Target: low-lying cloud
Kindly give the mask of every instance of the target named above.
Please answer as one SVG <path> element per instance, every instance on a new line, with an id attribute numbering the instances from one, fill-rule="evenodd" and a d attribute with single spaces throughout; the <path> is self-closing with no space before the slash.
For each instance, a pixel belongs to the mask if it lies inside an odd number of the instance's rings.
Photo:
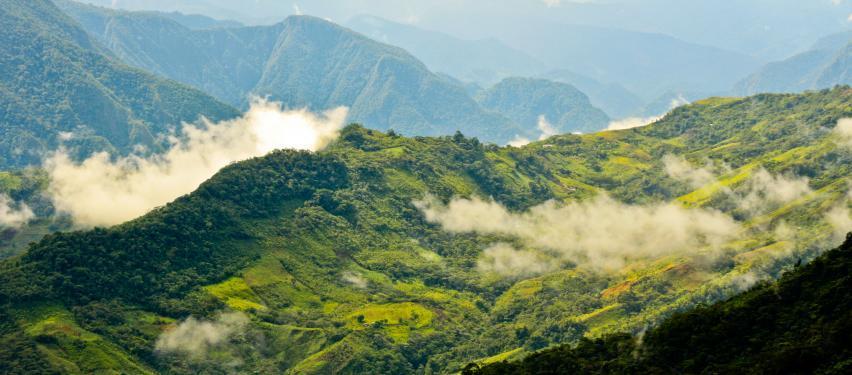
<path id="1" fill-rule="evenodd" d="M 197 320 L 193 317 L 189 317 L 172 329 L 161 334 L 155 343 L 155 349 L 160 353 L 166 354 L 171 353 L 183 354 L 195 359 L 203 359 L 207 357 L 211 349 L 225 345 L 232 338 L 244 331 L 249 322 L 248 317 L 241 312 L 220 314 L 214 321 Z"/>
<path id="2" fill-rule="evenodd" d="M 773 174 L 762 168 L 757 168 L 745 182 L 733 189 L 729 187 L 725 187 L 720 191 L 733 200 L 739 209 L 750 215 L 757 215 L 772 211 L 783 205 L 812 193 L 809 178 L 793 175 Z M 727 164 L 716 169 L 709 160 L 703 167 L 695 167 L 682 157 L 669 154 L 663 157 L 664 169 L 669 177 L 686 183 L 695 190 L 719 180 L 715 170 L 720 169 L 729 171 Z"/>
<path id="3" fill-rule="evenodd" d="M 608 126 L 606 130 L 622 130 L 646 126 L 660 120 L 663 116 L 653 116 L 649 117 L 631 117 L 618 120 L 611 121 Z"/>
<path id="4" fill-rule="evenodd" d="M 838 145 L 842 147 L 847 149 L 852 150 L 852 118 L 846 118 L 838 121 L 838 122 L 833 132 L 836 138 Z"/>
<path id="5" fill-rule="evenodd" d="M 780 175 L 774 175 L 762 168 L 753 173 L 745 185 L 745 194 L 738 199 L 738 204 L 740 208 L 754 215 L 769 212 L 785 204 L 805 196 L 813 192 L 809 185 L 809 180 L 804 177 Z"/>
<path id="6" fill-rule="evenodd" d="M 852 209 L 850 209 L 850 205 L 852 205 L 852 189 L 846 193 L 845 199 L 841 199 L 840 202 L 825 214 L 825 220 L 833 228 L 832 239 L 835 242 L 841 242 L 846 238 L 846 234 L 852 230 Z"/>
<path id="7" fill-rule="evenodd" d="M 686 183 L 693 188 L 699 188 L 713 182 L 717 179 L 712 169 L 712 165 L 707 165 L 703 167 L 695 167 L 682 157 L 668 154 L 663 157 L 664 168 L 668 176 L 672 178 Z"/>
<path id="8" fill-rule="evenodd" d="M 537 123 L 537 128 L 540 133 L 538 140 L 540 141 L 559 134 L 559 132 L 547 119 L 545 115 L 539 115 Z M 517 136 L 514 139 L 506 144 L 513 147 L 520 147 L 531 143 L 530 139 L 525 137 Z"/>
<path id="9" fill-rule="evenodd" d="M 354 272 L 350 271 L 346 271 L 342 273 L 341 278 L 344 281 L 360 289 L 366 289 L 368 286 L 368 280 L 362 276 Z"/>
<path id="10" fill-rule="evenodd" d="M 46 160 L 45 169 L 49 172 L 51 181 L 48 191 L 57 210 L 69 214 L 78 226 L 105 226 L 118 224 L 142 215 L 149 211 L 193 190 L 223 167 L 234 162 L 262 155 L 277 149 L 319 150 L 336 138 L 345 121 L 347 110 L 342 107 L 317 115 L 304 110 L 282 110 L 280 103 L 256 100 L 242 117 L 217 123 L 203 121 L 202 126 L 183 124 L 183 137 L 170 137 L 170 148 L 166 153 L 145 158 L 134 155 L 113 160 L 105 153 L 99 153 L 80 163 L 73 162 L 65 151 L 59 151 Z"/>
<path id="11" fill-rule="evenodd" d="M 15 203 L 11 198 L 4 194 L 0 194 L 0 229 L 12 228 L 16 229 L 28 223 L 34 216 L 33 211 L 24 203 Z"/>
<path id="12" fill-rule="evenodd" d="M 690 103 L 683 95 L 679 94 L 670 101 L 668 110 L 666 112 L 656 116 L 640 117 L 632 117 L 611 121 L 606 130 L 622 130 L 646 126 L 651 124 L 660 120 L 671 110 Z"/>
<path id="13" fill-rule="evenodd" d="M 519 250 L 507 243 L 496 243 L 485 249 L 477 263 L 477 267 L 480 272 L 493 273 L 506 277 L 520 277 L 541 274 L 551 271 L 559 267 L 561 262 L 546 254 L 532 250 Z"/>
<path id="14" fill-rule="evenodd" d="M 741 227 L 734 219 L 717 210 L 700 208 L 690 209 L 674 203 L 664 203 L 644 205 L 629 205 L 602 195 L 590 200 L 561 205 L 551 201 L 519 213 L 511 212 L 498 203 L 475 198 L 469 199 L 453 199 L 446 206 L 431 196 L 415 203 L 429 222 L 440 224 L 444 230 L 456 233 L 474 233 L 515 237 L 536 251 L 521 251 L 504 247 L 495 247 L 481 259 L 479 268 L 507 275 L 517 272 L 534 273 L 546 271 L 563 262 L 569 262 L 595 270 L 608 271 L 616 270 L 633 261 L 718 248 L 723 244 L 739 236 Z M 541 260 L 550 257 L 549 263 L 541 264 Z"/>

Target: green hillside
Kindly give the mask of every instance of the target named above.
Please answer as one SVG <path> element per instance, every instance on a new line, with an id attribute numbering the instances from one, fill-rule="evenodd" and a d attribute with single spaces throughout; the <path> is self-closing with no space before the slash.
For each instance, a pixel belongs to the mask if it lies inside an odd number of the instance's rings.
<path id="1" fill-rule="evenodd" d="M 566 346 L 537 353 L 517 362 L 501 362 L 482 367 L 471 365 L 463 374 L 553 374 L 576 373 L 595 374 L 656 373 L 809 373 L 842 374 L 852 370 L 852 348 L 848 340 L 852 322 L 852 279 L 852 233 L 842 246 L 821 256 L 810 264 L 787 273 L 776 283 L 764 284 L 727 301 L 677 314 L 639 338 L 628 335 L 615 335 L 596 340 L 584 340 L 575 347 Z"/>
<path id="2" fill-rule="evenodd" d="M 201 92 L 123 65 L 96 43 L 71 19 L 49 1 L 4 0 L 0 9 L 0 116 L 0 170 L 39 164 L 46 153 L 57 149 L 61 143 L 73 151 L 83 154 L 94 151 L 109 151 L 128 152 L 136 145 L 158 146 L 157 136 L 184 121 L 196 121 L 200 115 L 215 119 L 236 116 L 236 110 Z"/>
<path id="3" fill-rule="evenodd" d="M 472 361 L 486 363 L 518 358 L 546 347 L 641 330 L 698 304 L 720 301 L 744 290 L 754 279 L 777 277 L 800 261 L 807 262 L 839 239 L 827 213 L 848 212 L 852 154 L 835 131 L 838 120 L 852 116 L 852 87 L 795 95 L 763 95 L 747 98 L 711 98 L 677 109 L 652 126 L 622 131 L 557 136 L 519 148 L 486 145 L 465 136 L 408 138 L 349 125 L 329 148 L 317 153 L 282 151 L 228 166 L 194 192 L 133 221 L 111 228 L 50 235 L 22 255 L 0 262 L 0 365 L 0 372 L 129 373 L 453 373 Z M 718 253 L 703 248 L 648 255 L 625 264 L 596 268 L 582 258 L 555 258 L 550 268 L 507 276 L 482 268 L 483 254 L 497 242 L 534 252 L 534 244 L 522 232 L 451 231 L 423 214 L 424 198 L 448 203 L 454 198 L 492 198 L 515 215 L 551 200 L 570 206 L 574 202 L 601 202 L 592 196 L 605 192 L 627 213 L 655 206 L 654 212 L 717 212 L 736 224 L 736 235 L 717 245 Z M 758 205 L 750 205 L 756 182 L 769 177 L 770 186 L 797 180 L 802 194 L 773 201 L 769 190 L 756 193 Z M 694 166 L 715 165 L 714 174 L 680 178 L 672 158 Z M 183 337 L 193 327 L 204 327 L 205 336 Z M 603 227 L 616 239 L 629 228 Z M 556 257 L 555 248 L 538 254 Z"/>

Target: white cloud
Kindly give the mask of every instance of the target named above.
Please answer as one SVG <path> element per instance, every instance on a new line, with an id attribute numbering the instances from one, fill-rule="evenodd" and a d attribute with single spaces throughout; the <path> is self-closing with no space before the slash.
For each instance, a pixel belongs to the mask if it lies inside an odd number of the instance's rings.
<path id="1" fill-rule="evenodd" d="M 164 154 L 146 158 L 130 156 L 113 160 L 105 153 L 98 153 L 78 165 L 62 150 L 48 158 L 44 165 L 51 178 L 48 192 L 58 211 L 68 213 L 79 226 L 102 226 L 118 224 L 136 217 L 192 191 L 223 167 L 233 162 L 263 155 L 276 149 L 319 150 L 336 138 L 344 123 L 347 112 L 345 108 L 334 109 L 318 116 L 303 110 L 283 111 L 279 103 L 256 100 L 242 117 L 218 123 L 205 122 L 204 126 L 183 125 L 184 138 L 171 137 L 171 148 Z"/>
<path id="2" fill-rule="evenodd" d="M 671 99 L 668 110 L 664 113 L 657 116 L 641 117 L 632 117 L 611 121 L 606 130 L 622 130 L 645 126 L 649 125 L 662 119 L 668 111 L 670 111 L 676 108 L 691 103 L 681 94 L 677 94 L 677 96 Z"/>
<path id="3" fill-rule="evenodd" d="M 561 5 L 561 0 L 542 0 L 542 1 L 548 8 L 557 7 Z"/>
<path id="4" fill-rule="evenodd" d="M 852 211 L 849 207 L 852 202 L 852 189 L 846 195 L 845 199 L 841 199 L 841 201 L 829 211 L 825 215 L 825 220 L 833 228 L 832 240 L 836 242 L 841 242 L 846 238 L 846 234 L 852 231 Z"/>
<path id="5" fill-rule="evenodd" d="M 531 141 L 527 138 L 516 135 L 514 139 L 507 143 L 508 146 L 517 147 L 521 147 L 526 145 L 530 143 Z"/>
<path id="6" fill-rule="evenodd" d="M 653 116 L 651 117 L 633 117 L 617 120 L 611 121 L 608 126 L 606 130 L 622 130 L 646 126 L 651 124 L 661 119 L 661 116 Z"/>
<path id="7" fill-rule="evenodd" d="M 852 150 L 852 118 L 846 118 L 838 121 L 836 126 L 833 131 L 833 133 L 839 146 Z"/>
<path id="8" fill-rule="evenodd" d="M 809 185 L 809 179 L 795 176 L 773 175 L 762 168 L 753 173 L 745 185 L 745 189 L 742 196 L 738 197 L 738 206 L 742 209 L 754 214 L 769 212 L 778 208 L 782 205 L 793 201 L 813 192 Z"/>
<path id="9" fill-rule="evenodd" d="M 699 188 L 715 181 L 717 176 L 712 172 L 710 165 L 703 167 L 695 168 L 686 160 L 683 157 L 667 154 L 662 159 L 666 173 L 671 178 L 688 183 L 693 188 Z"/>
<path id="10" fill-rule="evenodd" d="M 206 358 L 211 348 L 219 347 L 225 344 L 233 337 L 243 332 L 250 320 L 243 313 L 224 313 L 212 321 L 203 321 L 190 317 L 173 328 L 160 335 L 156 341 L 155 348 L 159 353 L 177 353 L 184 354 L 194 359 L 202 359 Z"/>
<path id="11" fill-rule="evenodd" d="M 19 228 L 29 222 L 34 216 L 34 214 L 30 208 L 24 203 L 15 204 L 11 198 L 4 194 L 0 194 L 0 229 L 11 228 Z"/>
<path id="12" fill-rule="evenodd" d="M 737 237 L 741 229 L 736 221 L 719 211 L 701 208 L 689 209 L 674 203 L 665 203 L 645 205 L 627 205 L 603 195 L 591 200 L 560 205 L 548 202 L 521 213 L 512 213 L 498 203 L 478 199 L 454 199 L 445 205 L 430 197 L 415 203 L 429 222 L 440 224 L 444 230 L 457 233 L 475 233 L 514 236 L 529 246 L 542 251 L 560 260 L 573 262 L 582 267 L 606 271 L 617 270 L 632 261 L 674 254 L 684 254 L 705 249 L 715 250 L 724 243 Z M 484 255 L 496 259 L 509 259 L 499 264 L 509 267 L 516 263 L 520 272 L 533 269 L 528 260 L 518 261 L 516 255 L 504 249 Z M 541 265 L 543 270 L 551 265 Z"/>
<path id="13" fill-rule="evenodd" d="M 368 284 L 368 280 L 356 273 L 351 271 L 346 271 L 341 276 L 342 280 L 358 288 L 363 289 L 367 288 Z"/>
<path id="14" fill-rule="evenodd" d="M 529 250 L 518 250 L 506 243 L 497 243 L 485 249 L 477 263 L 478 270 L 482 272 L 492 272 L 505 277 L 517 277 L 535 275 L 551 271 L 559 266 L 561 262 L 550 257 L 540 252 Z"/>
<path id="15" fill-rule="evenodd" d="M 544 115 L 540 115 L 538 118 L 537 128 L 541 133 L 538 140 L 543 140 L 560 133 L 549 123 Z"/>

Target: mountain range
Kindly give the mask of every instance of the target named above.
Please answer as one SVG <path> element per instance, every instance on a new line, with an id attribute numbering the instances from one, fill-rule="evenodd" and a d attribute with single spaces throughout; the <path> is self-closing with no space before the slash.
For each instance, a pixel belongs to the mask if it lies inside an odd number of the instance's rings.
<path id="1" fill-rule="evenodd" d="M 520 51 L 510 47 L 493 38 L 480 40 L 465 40 L 442 33 L 423 29 L 382 19 L 374 16 L 362 15 L 354 17 L 347 22 L 346 26 L 375 40 L 404 48 L 426 64 L 432 71 L 445 73 L 464 81 L 472 81 L 484 86 L 489 86 L 495 84 L 504 78 L 515 76 L 533 76 L 546 70 L 545 64 Z"/>
<path id="2" fill-rule="evenodd" d="M 322 19 L 306 16 L 292 16 L 272 26 L 193 30 L 156 13 L 117 11 L 60 0 L 59 5 L 82 24 L 84 28 L 118 56 L 130 64 L 193 86 L 239 108 L 246 108 L 252 96 L 266 97 L 292 108 L 306 107 L 317 111 L 344 105 L 350 108 L 349 121 L 363 123 L 380 130 L 392 129 L 408 135 L 434 135 L 451 134 L 457 130 L 487 141 L 505 142 L 517 136 L 529 136 L 536 133 L 535 125 L 518 124 L 495 112 L 484 109 L 456 81 L 431 72 L 424 64 L 402 49 L 378 42 Z"/>
<path id="3" fill-rule="evenodd" d="M 843 84 L 848 34 L 831 35 L 812 47 L 833 57 L 782 72 L 818 71 L 808 92 L 701 98 L 730 88 L 730 78 L 757 60 L 736 53 L 685 42 L 659 34 L 552 23 L 517 25 L 530 38 L 528 56 L 494 41 L 456 38 L 378 19 L 378 30 L 404 30 L 399 43 L 421 40 L 475 56 L 517 56 L 519 60 L 477 61 L 494 85 L 458 80 L 467 71 L 432 72 L 440 57 L 424 64 L 411 53 L 320 18 L 296 15 L 272 25 L 250 26 L 180 13 L 119 11 L 60 0 L 0 0 L 0 373 L 226 374 L 231 373 L 337 374 L 670 373 L 789 372 L 847 373 L 851 365 L 849 277 L 852 213 L 852 88 Z M 613 95 L 607 111 L 655 116 L 647 126 L 601 131 L 611 119 L 598 103 Z M 525 78 L 512 73 L 529 55 L 560 68 Z M 577 51 L 542 50 L 567 29 L 566 45 Z M 636 62 L 634 76 L 621 84 L 624 67 Z M 616 57 L 606 44 L 623 52 L 623 61 L 601 61 Z M 343 105 L 350 108 L 323 115 L 313 113 Z M 657 56 L 674 56 L 653 67 Z"/>
<path id="4" fill-rule="evenodd" d="M 748 95 L 760 92 L 798 92 L 817 89 L 827 88 L 837 85 L 847 85 L 852 83 L 852 76 L 849 72 L 850 62 L 852 55 L 852 33 L 846 32 L 827 36 L 819 40 L 807 51 L 798 54 L 781 61 L 770 63 L 737 84 L 734 90 L 737 94 Z"/>

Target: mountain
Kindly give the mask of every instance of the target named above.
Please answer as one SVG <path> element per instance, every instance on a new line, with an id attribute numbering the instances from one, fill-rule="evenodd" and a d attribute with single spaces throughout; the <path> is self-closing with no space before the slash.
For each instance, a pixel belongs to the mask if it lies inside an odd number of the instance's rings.
<path id="1" fill-rule="evenodd" d="M 43 156 L 61 145 L 84 153 L 102 150 L 128 152 L 136 145 L 158 146 L 157 136 L 166 132 L 170 127 L 198 120 L 199 116 L 220 119 L 236 116 L 236 110 L 199 91 L 124 65 L 94 41 L 70 18 L 47 0 L 28 1 L 8 0 L 0 8 L 0 140 L 0 168 L 6 169 L 40 164 Z"/>
<path id="2" fill-rule="evenodd" d="M 226 28 L 243 27 L 244 25 L 239 22 L 231 20 L 220 20 L 202 15 L 194 14 L 186 14 L 179 12 L 154 12 L 173 20 L 190 29 L 205 29 Z"/>
<path id="3" fill-rule="evenodd" d="M 545 73 L 539 77 L 572 85 L 587 95 L 594 106 L 602 109 L 608 115 L 613 118 L 624 118 L 639 115 L 643 107 L 644 103 L 642 99 L 619 84 L 615 83 L 603 83 L 588 77 L 565 70 L 556 70 Z"/>
<path id="4" fill-rule="evenodd" d="M 648 127 L 581 135 L 561 135 L 520 147 L 499 147 L 461 136 L 408 138 L 349 125 L 327 149 L 314 153 L 283 150 L 227 166 L 196 190 L 137 219 L 114 227 L 53 234 L 30 246 L 24 254 L 0 262 L 0 367 L 2 372 L 133 373 L 443 373 L 459 371 L 469 362 L 500 362 L 552 346 L 640 330 L 693 307 L 722 300 L 743 291 L 759 279 L 774 277 L 814 258 L 848 230 L 852 157 L 846 145 L 848 122 L 837 122 L 852 115 L 852 87 L 795 95 L 762 95 L 746 98 L 711 98 L 678 108 Z M 833 312 L 813 310 L 824 317 L 827 323 Z"/>
<path id="5" fill-rule="evenodd" d="M 758 60 L 743 54 L 704 45 L 684 41 L 664 34 L 648 33 L 613 28 L 578 25 L 544 21 L 519 23 L 496 36 L 509 45 L 519 49 L 542 61 L 549 66 L 574 72 L 602 82 L 615 82 L 638 94 L 645 100 L 651 100 L 667 91 L 718 91 L 727 90 L 739 79 L 759 66 Z"/>
<path id="6" fill-rule="evenodd" d="M 503 142 L 525 132 L 504 117 L 481 108 L 467 93 L 465 88 L 428 70 L 426 66 L 404 50 L 378 42 L 322 19 L 306 16 L 292 16 L 280 23 L 270 26 L 200 30 L 192 30 L 172 20 L 153 13 L 118 11 L 63 1 L 60 5 L 117 55 L 130 64 L 199 88 L 233 105 L 245 108 L 251 95 L 268 97 L 292 108 L 305 107 L 315 110 L 324 110 L 341 106 L 350 106 L 349 121 L 364 123 L 381 130 L 393 129 L 409 135 L 432 135 L 451 134 L 457 130 L 488 141 Z"/>
<path id="7" fill-rule="evenodd" d="M 738 93 L 747 95 L 759 92 L 773 92 L 780 93 L 829 88 L 836 85 L 852 84 L 852 77 L 848 72 L 852 50 L 852 33 L 846 32 L 831 35 L 823 38 L 813 45 L 811 49 L 781 61 L 770 63 L 741 81 L 735 86 L 734 91 Z"/>
<path id="8" fill-rule="evenodd" d="M 506 78 L 479 95 L 477 99 L 484 108 L 500 113 L 519 124 L 538 124 L 540 116 L 553 127 L 544 131 L 550 135 L 565 133 L 581 132 L 586 133 L 598 131 L 606 128 L 609 122 L 608 116 L 602 111 L 591 104 L 588 97 L 571 85 L 541 79 L 523 78 Z"/>
<path id="9" fill-rule="evenodd" d="M 464 81 L 472 81 L 482 85 L 492 85 L 509 76 L 532 76 L 540 73 L 546 69 L 543 63 L 518 50 L 512 48 L 493 38 L 478 40 L 463 40 L 444 33 L 422 29 L 413 26 L 390 21 L 375 16 L 363 15 L 354 17 L 347 22 L 347 26 L 375 40 L 404 48 L 426 64 L 431 70 L 448 74 Z"/>
<path id="10" fill-rule="evenodd" d="M 846 373 L 852 370 L 852 346 L 847 339 L 852 326 L 852 232 L 843 245 L 821 256 L 810 264 L 787 273 L 776 283 L 762 285 L 726 301 L 675 315 L 637 340 L 629 335 L 618 335 L 599 340 L 584 340 L 576 347 L 562 347 L 537 353 L 518 362 L 493 364 L 480 368 L 475 365 L 469 367 L 463 374 L 539 374 L 562 373 L 611 374 L 621 373 Z"/>

